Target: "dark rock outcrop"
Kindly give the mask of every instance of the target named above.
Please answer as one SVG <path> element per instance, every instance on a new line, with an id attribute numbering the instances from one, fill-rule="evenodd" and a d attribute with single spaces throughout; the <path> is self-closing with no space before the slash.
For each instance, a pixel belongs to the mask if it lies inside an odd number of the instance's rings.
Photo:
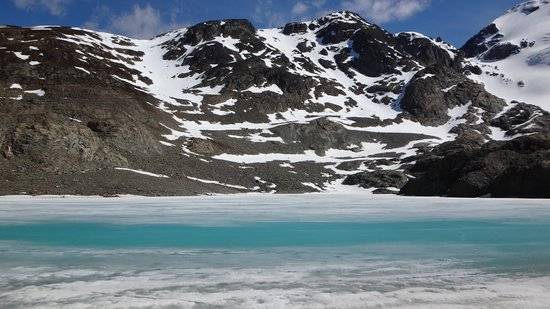
<path id="1" fill-rule="evenodd" d="M 508 110 L 497 118 L 491 120 L 491 125 L 498 127 L 506 131 L 506 135 L 511 136 L 519 134 L 527 134 L 539 132 L 543 133 L 550 132 L 550 113 L 540 108 L 540 107 L 524 103 L 517 103 L 517 105 Z"/>
<path id="2" fill-rule="evenodd" d="M 497 61 L 505 59 L 512 55 L 519 53 L 521 49 L 520 47 L 511 43 L 504 43 L 502 44 L 497 44 L 491 47 L 483 56 L 483 60 L 488 61 Z"/>
<path id="3" fill-rule="evenodd" d="M 307 32 L 308 28 L 306 24 L 304 23 L 289 23 L 285 25 L 283 29 L 283 34 L 288 35 L 299 33 L 303 33 Z"/>
<path id="4" fill-rule="evenodd" d="M 468 40 L 459 50 L 463 51 L 466 57 L 469 58 L 475 57 L 487 51 L 490 47 L 499 42 L 501 37 L 498 27 L 494 24 L 490 24 L 482 30 L 477 34 Z"/>
<path id="5" fill-rule="evenodd" d="M 378 171 L 368 172 L 367 171 L 348 176 L 343 183 L 345 185 L 358 185 L 363 188 L 395 188 L 399 189 L 403 187 L 408 181 L 408 177 L 403 173 L 398 171 L 388 170 L 376 170 Z"/>
<path id="6" fill-rule="evenodd" d="M 280 126 L 272 129 L 271 131 L 275 133 L 288 143 L 299 143 L 307 149 L 313 150 L 319 155 L 324 155 L 326 151 L 331 148 L 345 148 L 346 145 L 350 145 L 351 141 L 346 138 L 347 132 L 342 125 L 323 118 L 311 122 L 307 124 L 293 124 Z"/>
<path id="7" fill-rule="evenodd" d="M 470 140 L 449 142 L 436 147 L 433 151 L 420 159 L 409 171 L 416 177 L 408 182 L 401 190 L 401 194 L 408 195 L 433 196 L 468 197 L 480 197 L 484 196 L 501 197 L 546 198 L 550 197 L 550 134 L 536 134 L 528 136 L 523 136 L 510 141 L 500 142 L 490 142 L 482 145 Z"/>
<path id="8" fill-rule="evenodd" d="M 486 114 L 486 118 L 500 111 L 505 105 L 505 101 L 487 92 L 481 84 L 474 83 L 455 71 L 437 66 L 433 66 L 419 72 L 408 85 L 401 101 L 401 106 L 408 114 L 413 119 L 421 123 L 429 125 L 440 125 L 449 120 L 448 109 L 469 104 L 473 107 L 481 108 Z"/>
<path id="9" fill-rule="evenodd" d="M 428 66 L 436 65 L 446 67 L 452 67 L 455 62 L 448 51 L 438 46 L 431 40 L 427 38 L 419 36 L 413 33 L 406 33 L 401 33 L 397 36 L 397 40 L 404 50 L 418 58 L 423 65 Z"/>

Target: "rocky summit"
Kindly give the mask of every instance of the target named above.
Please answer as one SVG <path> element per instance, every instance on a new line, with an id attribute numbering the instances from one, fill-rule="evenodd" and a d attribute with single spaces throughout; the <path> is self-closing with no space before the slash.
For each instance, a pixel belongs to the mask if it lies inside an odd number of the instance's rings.
<path id="1" fill-rule="evenodd" d="M 341 190 L 371 190 L 377 193 L 416 195 L 519 197 L 550 197 L 550 87 L 542 85 L 550 80 L 549 1 L 529 1 L 513 9 L 481 31 L 458 50 L 443 41 L 412 32 L 393 34 L 349 11 L 333 13 L 313 21 L 293 23 L 275 29 L 257 29 L 247 20 L 211 21 L 163 34 L 149 40 L 138 40 L 112 34 L 67 27 L 0 27 L 0 194 L 157 195 L 183 195 L 250 192 L 295 193 Z"/>

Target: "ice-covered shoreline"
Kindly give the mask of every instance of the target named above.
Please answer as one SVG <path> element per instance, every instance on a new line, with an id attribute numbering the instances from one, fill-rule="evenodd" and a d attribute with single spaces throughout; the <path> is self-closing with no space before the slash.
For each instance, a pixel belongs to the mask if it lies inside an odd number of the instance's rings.
<path id="1" fill-rule="evenodd" d="M 325 221 L 336 220 L 340 221 L 448 218 L 452 219 L 471 218 L 497 219 L 502 218 L 523 218 L 537 220 L 550 218 L 550 204 L 549 200 L 448 198 L 388 196 L 359 193 L 352 194 L 336 193 L 329 194 L 314 193 L 305 195 L 285 195 L 251 194 L 174 197 L 154 197 L 126 196 L 115 198 L 91 197 L 65 197 L 47 196 L 43 197 L 11 196 L 0 197 L 0 212 L 4 221 L 25 219 L 54 220 L 73 220 L 100 219 L 109 222 L 123 217 L 128 222 L 149 222 L 160 218 L 165 222 L 172 221 L 178 223 L 216 222 L 231 221 L 235 222 L 260 220 L 269 221 L 294 221 L 298 220 L 313 221 Z"/>

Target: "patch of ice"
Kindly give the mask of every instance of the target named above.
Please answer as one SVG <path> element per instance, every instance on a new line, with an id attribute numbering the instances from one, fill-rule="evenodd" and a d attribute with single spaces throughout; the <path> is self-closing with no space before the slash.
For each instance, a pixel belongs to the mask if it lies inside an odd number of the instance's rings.
<path id="1" fill-rule="evenodd" d="M 25 55 L 20 52 L 13 52 L 18 58 L 24 60 L 28 60 L 30 56 L 29 55 Z"/>
<path id="2" fill-rule="evenodd" d="M 37 89 L 39 90 L 27 90 L 23 92 L 30 94 L 34 94 L 41 97 L 45 95 L 45 91 L 41 89 Z"/>
<path id="3" fill-rule="evenodd" d="M 313 183 L 309 182 L 304 182 L 306 183 L 302 183 L 302 185 L 312 188 L 320 192 L 324 191 L 323 189 Z"/>
<path id="4" fill-rule="evenodd" d="M 273 84 L 272 85 L 261 87 L 253 86 L 243 91 L 245 91 L 246 92 L 259 93 L 272 92 L 281 95 L 283 95 L 283 92 L 277 85 Z"/>
<path id="5" fill-rule="evenodd" d="M 91 74 L 91 72 L 81 67 L 75 66 L 74 68 L 78 70 L 82 71 L 88 74 Z"/>
<path id="6" fill-rule="evenodd" d="M 172 147 L 176 146 L 174 144 L 163 141 L 159 141 L 162 145 Z"/>
<path id="7" fill-rule="evenodd" d="M 460 120 L 461 123 L 467 121 L 464 119 L 459 119 L 461 118 L 467 113 L 468 109 L 471 105 L 471 102 L 467 103 L 469 104 L 461 105 L 457 106 L 448 110 L 448 114 L 451 118 L 453 120 Z"/>
<path id="8" fill-rule="evenodd" d="M 126 168 L 115 168 L 115 170 L 126 171 L 135 173 L 139 174 L 153 177 L 158 178 L 170 178 L 170 177 L 165 175 L 159 174 L 157 174 L 141 170 L 132 169 Z"/>
<path id="9" fill-rule="evenodd" d="M 188 176 L 186 176 L 188 179 L 199 182 L 209 184 L 213 184 L 227 187 L 237 189 L 250 191 L 252 189 L 242 186 L 238 185 L 234 185 L 225 183 L 222 183 L 218 181 L 206 180 Z"/>
<path id="10" fill-rule="evenodd" d="M 418 79 L 427 79 L 433 77 L 435 77 L 435 74 L 426 74 L 421 77 Z"/>
<path id="11" fill-rule="evenodd" d="M 440 90 L 445 93 L 446 93 L 455 88 L 456 88 L 457 85 L 452 85 L 454 86 L 451 86 L 447 88 Z"/>

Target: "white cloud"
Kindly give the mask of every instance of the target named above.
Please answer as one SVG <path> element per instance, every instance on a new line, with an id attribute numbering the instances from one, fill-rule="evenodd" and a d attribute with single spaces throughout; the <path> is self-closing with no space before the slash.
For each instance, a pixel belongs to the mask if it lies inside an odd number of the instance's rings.
<path id="1" fill-rule="evenodd" d="M 253 18 L 254 21 L 270 27 L 280 26 L 287 22 L 287 15 L 280 11 L 280 5 L 276 6 L 272 0 L 258 0 L 256 3 Z"/>
<path id="2" fill-rule="evenodd" d="M 302 15 L 309 11 L 310 9 L 310 8 L 305 2 L 301 1 L 299 1 L 292 7 L 291 12 L 292 15 Z"/>
<path id="3" fill-rule="evenodd" d="M 138 5 L 135 5 L 131 12 L 113 18 L 111 24 L 110 28 L 118 33 L 137 38 L 150 38 L 166 30 L 167 26 L 161 20 L 160 12 L 149 5 L 142 7 Z"/>
<path id="4" fill-rule="evenodd" d="M 342 8 L 356 12 L 376 22 L 381 23 L 396 20 L 402 20 L 412 16 L 426 9 L 430 5 L 430 0 L 342 0 Z"/>
<path id="5" fill-rule="evenodd" d="M 328 12 L 340 10 L 348 10 L 356 12 L 374 22 L 381 23 L 398 20 L 402 20 L 412 16 L 426 9 L 430 4 L 431 0 L 339 0 L 339 2 L 328 2 L 325 0 L 298 0 L 291 9 L 290 15 L 295 19 L 305 20 L 326 15 Z"/>
<path id="6" fill-rule="evenodd" d="M 108 6 L 100 6 L 96 8 L 92 17 L 88 21 L 83 24 L 83 27 L 88 29 L 99 30 L 116 33 L 135 38 L 151 38 L 161 33 L 177 28 L 183 27 L 183 24 L 176 22 L 178 10 L 172 10 L 170 17 L 170 22 L 167 22 L 162 18 L 167 16 L 161 15 L 160 11 L 148 4 L 144 6 L 136 5 L 128 12 L 121 14 L 114 14 Z"/>
<path id="7" fill-rule="evenodd" d="M 14 5 L 18 8 L 27 10 L 40 9 L 46 9 L 50 14 L 58 16 L 65 14 L 65 8 L 70 0 L 13 0 Z"/>
<path id="8" fill-rule="evenodd" d="M 273 27 L 280 26 L 292 21 L 301 21 L 315 18 L 330 11 L 330 9 L 325 8 L 327 0 L 297 0 L 290 8 L 290 15 L 287 7 L 283 5 L 277 0 L 256 0 L 255 11 L 254 10 L 253 20 L 263 26 Z"/>

